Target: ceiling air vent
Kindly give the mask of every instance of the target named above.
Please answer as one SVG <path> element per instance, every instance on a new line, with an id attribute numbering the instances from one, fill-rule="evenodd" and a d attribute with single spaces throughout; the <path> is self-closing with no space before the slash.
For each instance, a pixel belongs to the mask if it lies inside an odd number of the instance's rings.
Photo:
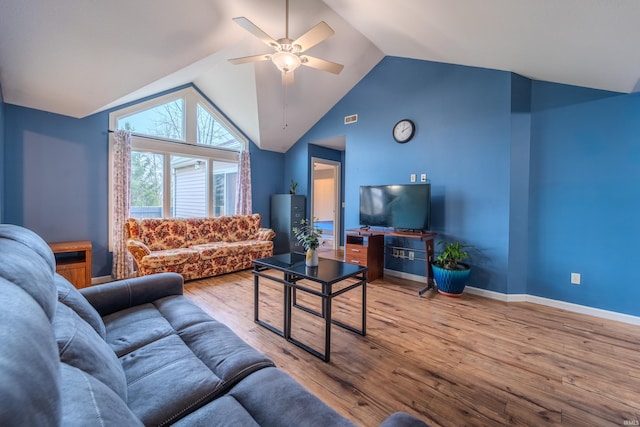
<path id="1" fill-rule="evenodd" d="M 354 115 L 345 116 L 344 120 L 344 124 L 352 124 L 357 122 L 358 120 L 358 115 L 356 114 L 352 114 Z"/>

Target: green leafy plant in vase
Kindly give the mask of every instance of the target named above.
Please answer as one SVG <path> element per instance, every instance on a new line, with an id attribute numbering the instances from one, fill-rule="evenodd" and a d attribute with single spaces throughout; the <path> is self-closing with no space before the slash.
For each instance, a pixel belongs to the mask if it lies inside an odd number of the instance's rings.
<path id="1" fill-rule="evenodd" d="M 439 293 L 444 295 L 457 297 L 461 295 L 465 287 L 470 275 L 470 266 L 462 262 L 470 257 L 466 249 L 471 247 L 471 245 L 464 245 L 459 242 L 451 242 L 441 241 L 437 244 L 442 247 L 440 254 L 436 257 L 436 261 L 432 265 L 434 279 Z"/>
<path id="2" fill-rule="evenodd" d="M 317 249 L 321 244 L 320 239 L 322 235 L 322 230 L 314 226 L 314 222 L 316 220 L 314 217 L 314 221 L 304 219 L 300 221 L 300 226 L 293 228 L 294 235 L 298 241 L 304 248 L 306 252 L 306 265 L 311 267 L 318 266 L 318 258 Z"/>

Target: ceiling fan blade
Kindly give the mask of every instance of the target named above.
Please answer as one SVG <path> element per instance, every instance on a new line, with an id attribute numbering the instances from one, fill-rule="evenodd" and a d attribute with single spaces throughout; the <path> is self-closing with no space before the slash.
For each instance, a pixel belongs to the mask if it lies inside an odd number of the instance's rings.
<path id="1" fill-rule="evenodd" d="M 277 48 L 279 46 L 278 42 L 271 37 L 267 34 L 245 17 L 237 17 L 231 19 L 245 29 L 251 33 L 262 41 L 269 46 L 273 48 Z"/>
<path id="2" fill-rule="evenodd" d="M 300 57 L 302 65 L 328 72 L 335 74 L 339 74 L 344 67 L 344 65 L 333 62 L 305 55 Z"/>
<path id="3" fill-rule="evenodd" d="M 294 82 L 294 75 L 293 71 L 288 71 L 290 72 L 282 72 L 282 83 L 284 86 L 288 86 L 293 84 Z"/>
<path id="4" fill-rule="evenodd" d="M 300 52 L 303 52 L 308 49 L 325 40 L 334 34 L 334 31 L 326 22 L 322 21 L 297 39 L 291 44 L 300 46 Z"/>
<path id="5" fill-rule="evenodd" d="M 272 55 L 266 54 L 260 54 L 262 55 L 257 55 L 228 59 L 228 61 L 235 65 L 243 64 L 246 63 L 270 60 L 271 56 Z"/>

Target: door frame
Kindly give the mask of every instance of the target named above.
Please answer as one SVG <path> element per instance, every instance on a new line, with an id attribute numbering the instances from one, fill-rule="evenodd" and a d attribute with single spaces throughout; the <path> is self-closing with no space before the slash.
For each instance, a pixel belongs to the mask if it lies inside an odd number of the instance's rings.
<path id="1" fill-rule="evenodd" d="M 314 187 L 316 176 L 315 163 L 330 166 L 333 172 L 334 182 L 334 195 L 333 218 L 334 226 L 333 249 L 336 250 L 340 248 L 340 244 L 342 233 L 340 220 L 341 214 L 341 195 L 340 191 L 341 187 L 341 162 L 315 157 L 311 157 L 311 169 L 310 204 L 310 219 L 315 218 L 314 205 Z"/>

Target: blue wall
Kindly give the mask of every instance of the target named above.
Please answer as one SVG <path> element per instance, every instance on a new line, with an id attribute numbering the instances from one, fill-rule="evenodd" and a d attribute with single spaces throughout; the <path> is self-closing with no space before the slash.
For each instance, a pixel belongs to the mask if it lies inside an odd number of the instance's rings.
<path id="1" fill-rule="evenodd" d="M 432 228 L 441 238 L 458 239 L 475 246 L 473 252 L 471 286 L 511 294 L 528 294 L 633 315 L 640 315 L 640 273 L 626 268 L 628 262 L 634 263 L 636 242 L 640 240 L 640 189 L 640 94 L 623 94 L 535 81 L 507 72 L 387 57 L 328 113 L 286 155 L 287 175 L 305 177 L 304 147 L 312 141 L 346 135 L 345 168 L 345 227 L 358 227 L 358 189 L 360 185 L 398 183 L 408 183 L 410 173 L 427 173 L 432 184 L 433 214 Z M 415 138 L 405 145 L 396 144 L 391 137 L 391 127 L 400 118 L 410 118 L 418 124 Z M 415 262 L 387 258 L 385 267 L 424 276 L 424 267 Z M 343 116 L 358 113 L 359 123 L 343 126 Z M 582 285 L 570 285 L 570 272 L 582 273 Z M 411 241 L 386 242 L 411 247 Z"/>
<path id="2" fill-rule="evenodd" d="M 411 173 L 427 173 L 432 185 L 432 229 L 438 233 L 440 238 L 457 239 L 476 246 L 474 251 L 472 285 L 503 292 L 507 292 L 507 274 L 509 223 L 510 126 L 511 116 L 511 75 L 505 72 L 391 57 L 386 57 L 287 153 L 285 162 L 291 175 L 305 177 L 308 171 L 300 170 L 306 163 L 304 146 L 312 141 L 346 135 L 345 170 L 345 227 L 350 228 L 359 226 L 359 186 L 364 185 L 409 183 Z M 407 144 L 396 144 L 391 135 L 392 126 L 401 118 L 410 118 L 417 124 L 415 138 Z M 418 275 L 425 275 L 425 262 L 387 258 L 387 267 Z M 386 243 L 424 249 L 424 244 L 410 239 Z M 344 116 L 357 113 L 359 120 L 356 124 L 343 125 Z"/>
<path id="3" fill-rule="evenodd" d="M 255 144 L 250 143 L 251 167 L 252 195 L 252 204 L 253 212 L 261 213 L 263 226 L 270 226 L 271 222 L 270 213 L 270 195 L 277 193 L 288 192 L 288 183 L 285 191 L 282 186 L 282 179 L 284 167 L 284 154 L 259 149 Z"/>
<path id="4" fill-rule="evenodd" d="M 528 294 L 634 315 L 640 315 L 640 271 L 634 268 L 640 236 L 640 129 L 640 93 L 626 95 L 541 82 L 533 82 L 532 103 L 530 220 Z M 570 272 L 582 273 L 582 284 L 578 286 L 570 284 Z"/>
<path id="5" fill-rule="evenodd" d="M 108 140 L 106 131 L 108 127 L 108 113 L 102 113 L 79 119 L 12 105 L 5 104 L 6 139 L 5 144 L 6 191 L 5 196 L 5 221 L 32 229 L 48 241 L 91 240 L 93 245 L 93 276 L 110 275 L 111 256 L 107 251 L 108 243 Z"/>
<path id="6" fill-rule="evenodd" d="M 108 249 L 108 112 L 99 113 L 82 119 L 78 119 L 4 103 L 5 149 L 4 176 L 6 185 L 5 192 L 4 222 L 21 225 L 33 230 L 49 241 L 73 240 L 84 239 L 91 240 L 93 245 L 93 277 L 111 275 L 111 254 Z M 280 153 L 263 152 L 250 142 L 250 150 L 252 162 L 253 211 L 265 216 L 265 224 L 269 223 L 269 195 L 278 189 L 282 180 L 284 155 Z"/>

